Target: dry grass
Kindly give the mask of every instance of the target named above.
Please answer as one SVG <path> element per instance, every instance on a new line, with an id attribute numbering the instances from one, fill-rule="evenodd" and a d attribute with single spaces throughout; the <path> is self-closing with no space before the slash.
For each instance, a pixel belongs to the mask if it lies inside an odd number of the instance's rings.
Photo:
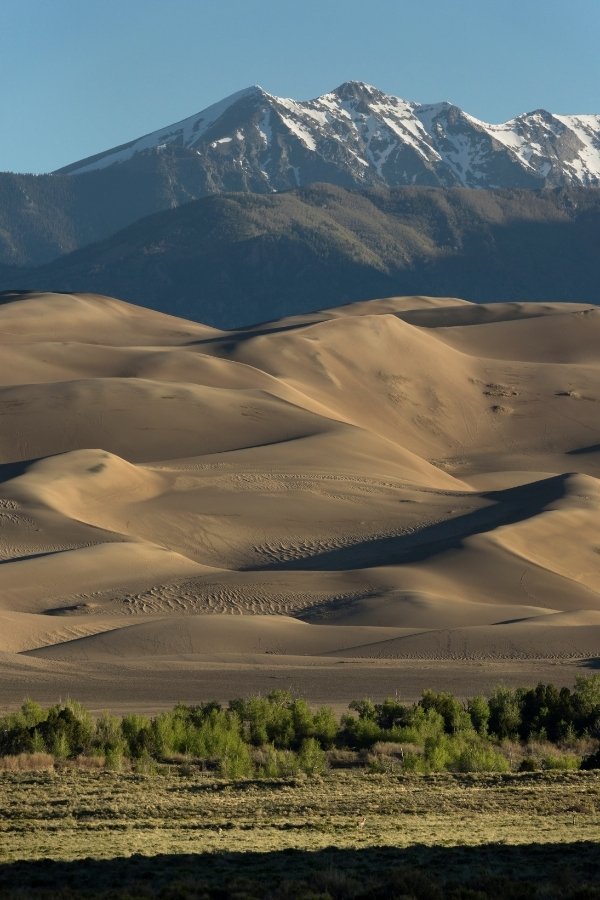
<path id="1" fill-rule="evenodd" d="M 40 752 L 34 753 L 23 753 L 16 755 L 8 755 L 0 757 L 0 772 L 40 772 L 53 771 L 55 764 L 55 759 L 51 754 Z"/>
<path id="2" fill-rule="evenodd" d="M 4 773 L 0 779 L 0 859 L 33 859 L 40 855 L 40 842 L 49 857 L 69 860 L 84 856 L 110 857 L 139 852 L 182 852 L 219 849 L 280 850 L 285 847 L 316 849 L 327 846 L 360 847 L 367 845 L 470 845 L 499 841 L 510 844 L 574 841 L 600 834 L 600 772 L 568 772 L 497 775 L 446 775 L 414 776 L 335 771 L 322 778 L 263 781 L 229 782 L 205 773 L 183 776 L 177 771 L 149 776 L 68 769 L 46 774 Z M 357 820 L 366 817 L 364 828 L 357 830 Z"/>
<path id="3" fill-rule="evenodd" d="M 202 863 L 202 876 L 219 882 L 252 872 L 256 887 L 239 897 L 280 897 L 257 887 L 266 878 L 271 889 L 279 877 L 301 878 L 306 867 L 332 867 L 330 882 L 322 878 L 322 898 L 361 897 L 359 887 L 365 879 L 382 877 L 384 861 L 394 858 L 393 870 L 399 880 L 400 866 L 425 867 L 422 890 L 408 881 L 402 889 L 409 897 L 445 897 L 430 885 L 451 878 L 470 884 L 478 871 L 487 877 L 528 878 L 542 865 L 536 894 L 504 893 L 497 883 L 476 896 L 481 898 L 511 896 L 568 897 L 577 895 L 555 889 L 565 852 L 569 857 L 569 877 L 578 888 L 593 881 L 590 871 L 600 858 L 600 772 L 555 772 L 524 774 L 416 776 L 366 773 L 353 770 L 333 771 L 322 778 L 231 782 L 201 772 L 183 776 L 178 766 L 151 776 L 65 768 L 49 773 L 4 772 L 0 777 L 0 897 L 10 897 L 14 884 L 37 878 L 49 863 L 33 863 L 41 858 L 64 861 L 51 877 L 68 883 L 90 869 L 90 857 L 97 859 L 97 880 L 108 885 L 115 879 L 138 878 L 143 867 L 157 892 L 145 882 L 144 893 L 94 893 L 98 885 L 79 882 L 74 896 L 159 896 L 159 888 Z M 206 893 L 163 893 L 167 897 L 214 896 L 207 886 Z M 556 869 L 553 883 L 544 894 L 544 877 Z M 386 886 L 372 896 L 394 896 Z M 299 889 L 293 897 L 314 896 Z M 233 889 L 217 896 L 237 896 Z"/>

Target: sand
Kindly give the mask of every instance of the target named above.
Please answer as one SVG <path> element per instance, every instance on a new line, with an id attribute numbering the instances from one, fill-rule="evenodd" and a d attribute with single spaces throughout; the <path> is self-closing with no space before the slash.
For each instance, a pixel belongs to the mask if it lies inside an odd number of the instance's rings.
<path id="1" fill-rule="evenodd" d="M 48 702 L 70 694 L 98 708 L 160 708 L 178 700 L 223 699 L 280 685 L 336 705 L 368 693 L 379 697 L 399 691 L 414 699 L 426 686 L 449 687 L 464 695 L 500 682 L 529 683 L 543 677 L 565 685 L 600 660 L 600 309 L 581 304 L 540 303 L 472 304 L 458 299 L 386 298 L 302 316 L 226 333 L 96 295 L 4 294 L 0 306 L 0 701 L 10 707 L 29 695 Z"/>

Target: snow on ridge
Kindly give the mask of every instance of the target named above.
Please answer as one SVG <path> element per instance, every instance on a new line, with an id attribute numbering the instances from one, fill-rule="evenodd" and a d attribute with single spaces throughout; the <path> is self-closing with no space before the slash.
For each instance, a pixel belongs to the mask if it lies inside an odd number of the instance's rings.
<path id="1" fill-rule="evenodd" d="M 270 148 L 272 141 L 271 112 L 271 110 L 268 106 L 263 109 L 263 114 L 260 122 L 258 126 L 259 133 L 265 144 L 265 148 Z"/>
<path id="2" fill-rule="evenodd" d="M 210 106 L 196 114 L 164 128 L 149 133 L 125 145 L 106 151 L 96 159 L 83 160 L 81 165 L 74 169 L 78 174 L 104 168 L 118 162 L 124 162 L 139 152 L 154 148 L 158 145 L 173 143 L 180 137 L 184 146 L 193 146 L 197 141 L 230 107 L 240 100 L 253 94 L 264 93 L 259 86 L 254 85 L 234 93 Z"/>
<path id="3" fill-rule="evenodd" d="M 297 120 L 285 115 L 279 110 L 279 116 L 281 120 L 288 129 L 291 132 L 303 143 L 306 148 L 312 151 L 316 151 L 316 143 L 314 138 L 309 129 L 305 127 Z"/>
<path id="4" fill-rule="evenodd" d="M 579 166 L 575 165 L 575 170 L 579 179 L 584 183 L 594 182 L 600 179 L 600 115 L 572 115 L 566 116 L 556 115 L 555 118 L 576 135 L 583 146 L 578 155 Z"/>
<path id="5" fill-rule="evenodd" d="M 504 154 L 525 172 L 537 179 L 553 178 L 552 183 L 600 184 L 600 115 L 553 115 L 542 109 L 522 114 L 504 123 L 492 124 L 479 120 L 446 101 L 434 104 L 420 104 L 383 93 L 373 86 L 357 81 L 347 81 L 332 91 L 314 99 L 303 101 L 273 96 L 257 85 L 242 90 L 179 122 L 66 168 L 69 172 L 84 173 L 129 160 L 139 151 L 164 149 L 173 144 L 196 151 L 200 156 L 212 150 L 221 152 L 235 140 L 246 146 L 255 134 L 267 155 L 274 141 L 274 128 L 296 138 L 305 150 L 343 168 L 355 160 L 361 168 L 353 174 L 361 181 L 372 171 L 374 177 L 385 180 L 382 167 L 391 160 L 385 171 L 396 183 L 402 183 L 403 173 L 397 170 L 393 151 L 410 148 L 426 168 L 441 171 L 442 184 L 449 173 L 462 184 L 485 186 L 494 179 L 488 172 L 497 154 Z M 249 105 L 252 118 L 241 113 L 219 131 L 218 122 L 240 100 L 254 97 L 257 103 Z M 246 149 L 242 148 L 239 163 L 250 170 L 252 165 Z M 214 127 L 214 136 L 207 145 L 202 138 Z M 302 181 L 302 167 L 296 166 L 296 179 Z"/>

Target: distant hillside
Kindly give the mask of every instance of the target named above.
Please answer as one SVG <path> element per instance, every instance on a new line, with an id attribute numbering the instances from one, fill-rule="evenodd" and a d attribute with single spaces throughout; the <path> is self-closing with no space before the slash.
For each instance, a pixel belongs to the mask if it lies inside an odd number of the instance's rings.
<path id="1" fill-rule="evenodd" d="M 555 299 L 600 302 L 600 264 L 597 245 L 600 232 L 600 189 L 513 190 L 493 191 L 424 188 L 372 189 L 360 193 L 329 185 L 316 186 L 273 195 L 231 194 L 213 196 L 143 219 L 102 242 L 84 248 L 43 267 L 0 272 L 0 287 L 71 291 L 90 291 L 117 296 L 153 308 L 224 327 L 234 327 L 370 297 L 409 294 L 459 296 L 478 301 Z"/>
<path id="2" fill-rule="evenodd" d="M 105 238 L 135 221 L 152 213 L 172 208 L 209 193 L 200 160 L 174 150 L 156 155 L 141 155 L 131 162 L 79 176 L 0 173 L 0 265 L 40 265 L 88 244 Z"/>

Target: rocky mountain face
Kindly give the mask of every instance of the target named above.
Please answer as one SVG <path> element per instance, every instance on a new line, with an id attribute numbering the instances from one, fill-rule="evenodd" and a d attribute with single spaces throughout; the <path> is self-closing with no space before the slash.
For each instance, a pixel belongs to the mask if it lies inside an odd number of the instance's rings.
<path id="1" fill-rule="evenodd" d="M 128 161 L 139 155 L 172 152 L 199 157 L 205 175 L 202 191 L 208 193 L 236 190 L 263 192 L 284 190 L 318 181 L 357 187 L 381 184 L 389 187 L 409 184 L 482 188 L 600 185 L 600 115 L 555 115 L 540 109 L 498 125 L 482 122 L 447 102 L 424 106 L 392 96 L 360 82 L 348 82 L 321 97 L 303 102 L 276 97 L 255 86 L 233 95 L 190 118 L 60 170 L 67 174 L 84 174 Z"/>
<path id="2" fill-rule="evenodd" d="M 478 301 L 505 300 L 575 300 L 600 303 L 600 258 L 597 251 L 600 228 L 600 188 L 564 188 L 539 191 L 416 187 L 349 190 L 331 185 L 316 185 L 287 192 L 268 194 L 239 193 L 214 195 L 145 218 L 101 242 L 93 244 L 36 269 L 15 269 L 0 275 L 0 289 L 21 288 L 75 292 L 88 291 L 115 296 L 146 306 L 221 327 L 231 328 L 362 299 L 408 294 L 461 297 Z"/>
<path id="3" fill-rule="evenodd" d="M 600 184 L 600 116 L 562 116 L 538 110 L 497 126 L 481 122 L 449 103 L 422 105 L 393 97 L 360 82 L 349 82 L 317 99 L 303 102 L 275 97 L 258 87 L 245 89 L 185 120 L 47 175 L 0 173 L 0 266 L 36 266 L 109 236 L 145 216 L 213 194 L 228 192 L 276 193 L 320 182 L 358 190 L 407 186 L 466 187 L 482 189 L 515 188 L 588 187 Z"/>

